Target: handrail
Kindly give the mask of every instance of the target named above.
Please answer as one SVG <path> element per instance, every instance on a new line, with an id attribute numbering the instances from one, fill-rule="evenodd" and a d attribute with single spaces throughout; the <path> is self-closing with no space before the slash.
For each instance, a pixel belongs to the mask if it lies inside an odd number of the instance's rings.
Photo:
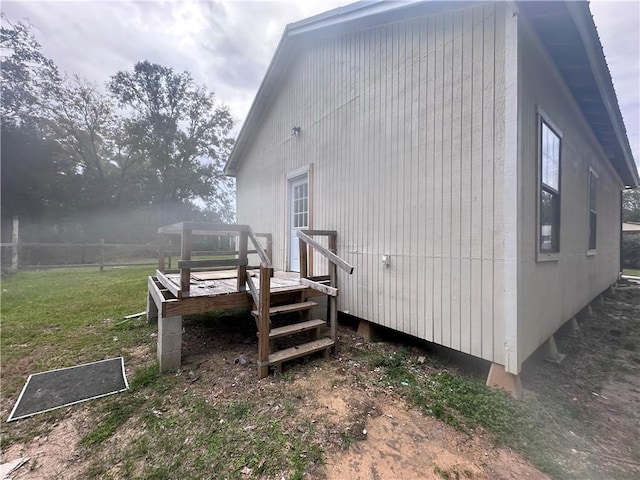
<path id="1" fill-rule="evenodd" d="M 252 297 L 253 301 L 258 308 L 259 304 L 259 293 L 251 276 L 248 272 L 246 275 L 246 283 L 249 288 L 250 293 Z"/>
<path id="2" fill-rule="evenodd" d="M 248 227 L 248 233 L 250 238 L 261 261 L 261 266 L 268 267 L 272 266 L 271 260 L 262 246 L 258 241 L 251 227 Z"/>
<path id="3" fill-rule="evenodd" d="M 298 229 L 297 234 L 298 238 L 314 248 L 317 252 L 322 254 L 324 256 L 331 262 L 345 271 L 349 274 L 353 274 L 354 267 L 349 264 L 337 255 L 321 245 L 306 234 L 302 231 Z"/>
<path id="4" fill-rule="evenodd" d="M 260 237 L 265 238 L 266 246 L 265 248 L 267 257 L 272 263 L 273 261 L 273 237 L 271 233 L 268 233 L 254 232 L 254 236 L 256 237 Z"/>

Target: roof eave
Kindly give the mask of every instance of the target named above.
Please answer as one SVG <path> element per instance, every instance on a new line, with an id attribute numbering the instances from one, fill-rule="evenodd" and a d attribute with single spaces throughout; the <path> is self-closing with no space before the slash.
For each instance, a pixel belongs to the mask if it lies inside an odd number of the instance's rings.
<path id="1" fill-rule="evenodd" d="M 622 157 L 627 171 L 625 175 L 621 175 L 630 188 L 637 188 L 640 184 L 640 178 L 634 161 L 613 83 L 593 18 L 586 2 L 566 2 L 567 8 L 573 19 L 585 46 L 591 68 L 610 121 L 615 133 L 617 142 L 622 153 Z"/>

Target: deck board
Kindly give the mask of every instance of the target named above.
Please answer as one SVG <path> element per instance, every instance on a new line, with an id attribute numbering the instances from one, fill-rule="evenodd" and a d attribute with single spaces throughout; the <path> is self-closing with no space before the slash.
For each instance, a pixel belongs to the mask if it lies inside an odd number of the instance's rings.
<path id="1" fill-rule="evenodd" d="M 211 297 L 221 295 L 226 295 L 232 293 L 238 293 L 236 278 L 236 270 L 219 270 L 215 272 L 199 272 L 191 276 L 191 285 L 189 295 L 192 297 Z M 271 280 L 271 291 L 288 290 L 293 287 L 302 289 L 307 288 L 300 285 L 300 275 L 296 272 L 284 272 L 276 270 Z M 172 284 L 179 288 L 180 284 L 180 273 L 167 273 L 165 276 Z M 255 279 L 256 288 L 260 291 L 260 272 L 257 270 L 251 274 Z M 219 278 L 210 279 L 215 276 Z"/>
<path id="2" fill-rule="evenodd" d="M 215 296 L 237 293 L 237 273 L 236 269 L 212 272 L 198 272 L 191 275 L 190 293 L 190 297 Z M 297 272 L 291 272 L 275 271 L 274 275 L 271 279 L 271 290 L 274 291 L 300 286 L 299 275 Z M 179 289 L 180 281 L 180 273 L 167 273 L 166 278 Z M 260 275 L 258 270 L 251 272 L 254 277 L 256 286 L 259 292 L 259 279 Z M 209 279 L 212 277 L 219 277 L 215 279 Z"/>

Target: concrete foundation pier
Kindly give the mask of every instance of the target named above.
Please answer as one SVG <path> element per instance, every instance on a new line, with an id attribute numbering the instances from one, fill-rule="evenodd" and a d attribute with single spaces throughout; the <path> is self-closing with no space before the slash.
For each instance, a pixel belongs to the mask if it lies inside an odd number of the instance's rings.
<path id="1" fill-rule="evenodd" d="M 158 322 L 157 359 L 158 359 L 160 372 L 164 373 L 176 370 L 181 366 L 182 327 L 182 316 L 163 317 L 159 315 Z"/>

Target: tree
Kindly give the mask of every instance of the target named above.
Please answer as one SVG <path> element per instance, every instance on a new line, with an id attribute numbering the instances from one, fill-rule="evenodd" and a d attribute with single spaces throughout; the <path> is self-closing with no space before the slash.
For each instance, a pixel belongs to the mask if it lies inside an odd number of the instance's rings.
<path id="1" fill-rule="evenodd" d="M 0 30 L 0 59 L 1 101 L 0 105 L 3 125 L 18 125 L 37 122 L 41 117 L 41 107 L 55 94 L 60 82 L 60 76 L 56 65 L 49 59 L 42 54 L 40 45 L 30 33 L 30 25 L 20 22 L 15 24 L 11 23 L 3 12 L 1 15 L 2 23 Z"/>
<path id="2" fill-rule="evenodd" d="M 103 93 L 95 86 L 76 76 L 63 81 L 54 102 L 50 106 L 50 130 L 64 153 L 75 165 L 83 180 L 83 201 L 87 210 L 118 208 L 126 197 L 126 190 L 130 187 L 135 165 L 141 165 L 145 159 L 138 149 L 138 142 L 135 136 L 128 135 L 125 126 L 126 120 L 115 112 L 115 105 L 112 99 Z"/>
<path id="3" fill-rule="evenodd" d="M 60 76 L 54 63 L 42 54 L 41 47 L 31 34 L 29 25 L 22 23 L 12 24 L 3 13 L 0 31 L 1 125 L 1 146 L 2 216 L 9 217 L 15 215 L 40 216 L 48 212 L 59 212 L 72 205 L 79 186 L 78 177 L 71 163 L 59 155 L 60 149 L 46 134 L 46 115 L 49 103 L 60 87 Z"/>
<path id="4" fill-rule="evenodd" d="M 640 222 L 640 189 L 636 189 L 632 190 L 623 190 L 623 221 L 632 222 Z"/>
<path id="5" fill-rule="evenodd" d="M 33 218 L 39 218 L 48 214 L 58 216 L 75 212 L 78 207 L 77 199 L 81 188 L 81 178 L 75 171 L 73 164 L 61 153 L 59 147 L 54 141 L 42 137 L 37 127 L 29 124 L 18 125 L 2 124 L 1 156 L 2 160 L 1 175 L 1 200 L 3 217 L 8 218 L 16 215 Z"/>
<path id="6" fill-rule="evenodd" d="M 78 225 L 89 225 L 92 218 L 117 218 L 111 212 L 157 212 L 157 223 L 164 223 L 168 215 L 186 218 L 229 220 L 233 217 L 231 206 L 232 183 L 222 172 L 223 163 L 231 149 L 232 141 L 229 136 L 233 123 L 228 109 L 217 105 L 213 94 L 195 84 L 188 72 L 176 73 L 171 69 L 147 62 L 138 63 L 131 72 L 120 72 L 108 83 L 106 91 L 75 76 L 62 78 L 55 64 L 41 53 L 41 47 L 31 34 L 29 24 L 11 22 L 2 14 L 0 61 L 1 84 L 2 172 L 2 217 L 18 215 L 34 218 L 56 215 L 55 223 L 71 216 Z"/>
<path id="7" fill-rule="evenodd" d="M 117 73 L 107 85 L 128 118 L 123 125 L 123 133 L 139 142 L 136 147 L 146 158 L 147 174 L 144 180 L 152 203 L 183 203 L 201 199 L 222 215 L 229 215 L 225 211 L 230 205 L 230 180 L 222 173 L 224 162 L 232 147 L 230 132 L 234 124 L 228 109 L 216 104 L 214 95 L 201 86 L 197 86 L 188 72 L 177 73 L 172 69 L 145 61 L 136 64 L 132 71 Z"/>

